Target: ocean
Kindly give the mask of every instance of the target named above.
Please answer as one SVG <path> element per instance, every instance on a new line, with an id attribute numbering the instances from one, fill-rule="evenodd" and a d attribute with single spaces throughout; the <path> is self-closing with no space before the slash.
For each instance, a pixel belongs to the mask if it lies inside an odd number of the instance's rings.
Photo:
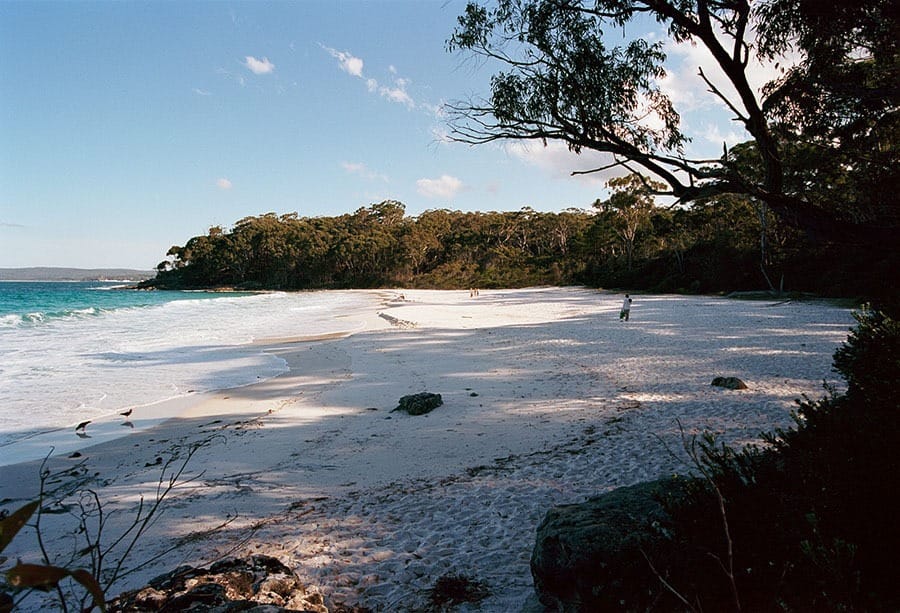
<path id="1" fill-rule="evenodd" d="M 256 339 L 303 336 L 352 331 L 363 326 L 361 313 L 374 304 L 374 295 L 362 292 L 238 293 L 143 291 L 123 289 L 111 282 L 0 282 L 0 464 L 27 459 L 24 442 L 47 433 L 71 429 L 82 420 L 105 420 L 129 408 L 145 406 L 193 393 L 242 386 L 286 372 L 284 361 L 251 344 Z"/>

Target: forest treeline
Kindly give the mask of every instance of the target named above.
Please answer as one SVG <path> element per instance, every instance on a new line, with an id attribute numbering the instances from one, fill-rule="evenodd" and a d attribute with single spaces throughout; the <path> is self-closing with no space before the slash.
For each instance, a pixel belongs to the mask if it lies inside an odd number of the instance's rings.
<path id="1" fill-rule="evenodd" d="M 150 286 L 168 289 L 223 287 L 284 290 L 393 287 L 450 288 L 581 284 L 669 292 L 719 292 L 772 289 L 869 298 L 876 294 L 892 264 L 888 255 L 878 256 L 875 249 L 864 250 L 811 242 L 748 197 L 727 195 L 694 204 L 691 208 L 658 206 L 643 184 L 634 176 L 611 181 L 612 196 L 586 210 L 573 208 L 558 213 L 540 212 L 527 208 L 512 212 L 466 212 L 438 209 L 407 217 L 403 203 L 388 200 L 335 217 L 306 217 L 269 213 L 242 218 L 227 230 L 218 226 L 169 250 Z"/>

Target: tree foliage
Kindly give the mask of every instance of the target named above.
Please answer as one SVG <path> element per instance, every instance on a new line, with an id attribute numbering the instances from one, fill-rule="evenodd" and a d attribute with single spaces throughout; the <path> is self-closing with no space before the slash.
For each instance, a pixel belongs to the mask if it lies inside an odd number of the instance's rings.
<path id="1" fill-rule="evenodd" d="M 612 166 L 652 174 L 667 183 L 669 193 L 686 202 L 732 193 L 750 196 L 764 203 L 783 219 L 819 239 L 855 242 L 890 239 L 900 223 L 894 191 L 865 191 L 876 175 L 880 185 L 897 185 L 897 28 L 890 2 L 856 0 L 825 8 L 814 0 L 695 0 L 498 0 L 489 7 L 473 2 L 468 5 L 447 47 L 474 54 L 503 67 L 492 77 L 490 98 L 451 105 L 451 128 L 454 139 L 475 144 L 505 139 L 565 142 L 574 153 L 588 149 L 613 155 Z M 734 95 L 722 91 L 701 71 L 712 95 L 725 103 L 752 138 L 755 172 L 745 164 L 735 164 L 727 153 L 717 160 L 691 160 L 683 154 L 685 140 L 676 108 L 659 86 L 665 58 L 662 42 L 619 40 L 612 34 L 648 17 L 664 25 L 673 41 L 694 44 L 706 52 L 733 88 Z M 750 61 L 776 58 L 790 48 L 800 52 L 801 63 L 760 95 L 747 79 Z M 858 181 L 839 200 L 820 198 L 825 182 L 815 175 L 822 169 L 842 168 Z M 822 165 L 832 155 L 836 161 Z"/>
<path id="2" fill-rule="evenodd" d="M 594 205 L 608 221 L 610 226 L 622 241 L 625 250 L 627 270 L 632 271 L 635 240 L 639 231 L 650 225 L 655 205 L 652 191 L 662 189 L 662 185 L 656 182 L 649 182 L 639 175 L 632 174 L 625 177 L 614 178 L 607 182 L 608 187 L 613 189 L 612 195 L 605 201 L 596 201 Z"/>
<path id="3" fill-rule="evenodd" d="M 744 196 L 724 195 L 700 201 L 690 208 L 656 207 L 646 180 L 633 177 L 613 180 L 611 197 L 595 204 L 595 210 L 568 209 L 558 213 L 543 213 L 529 208 L 508 212 L 465 212 L 437 209 L 409 218 L 402 203 L 387 200 L 340 216 L 311 218 L 270 213 L 242 218 L 230 228 L 212 227 L 209 232 L 172 247 L 150 286 L 162 288 L 319 289 L 393 287 L 454 288 L 576 284 L 667 291 L 705 292 L 766 289 L 760 270 L 760 235 L 764 233 L 768 247 L 766 269 L 789 290 L 882 299 L 895 290 L 882 280 L 896 261 L 874 258 L 872 252 L 853 250 L 839 253 L 817 248 L 767 211 L 762 224 L 758 203 Z"/>

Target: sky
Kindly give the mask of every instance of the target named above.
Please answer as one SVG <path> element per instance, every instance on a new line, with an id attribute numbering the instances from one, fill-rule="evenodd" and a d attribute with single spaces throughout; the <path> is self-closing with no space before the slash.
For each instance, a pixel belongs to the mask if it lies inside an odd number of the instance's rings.
<path id="1" fill-rule="evenodd" d="M 486 211 L 589 209 L 596 199 L 608 197 L 604 175 L 571 176 L 571 172 L 595 167 L 603 162 L 595 156 L 570 154 L 562 145 L 499 143 L 474 147 L 448 141 L 444 104 L 488 94 L 492 67 L 446 50 L 446 42 L 466 4 L 463 0 L 363 0 L 123 2 L 92 1 L 26 2 L 0 1 L 0 267 L 56 266 L 88 268 L 121 267 L 149 270 L 165 258 L 166 251 L 217 225 L 227 228 L 243 217 L 271 212 L 309 217 L 341 215 L 389 199 L 403 202 L 408 216 L 434 209 Z M 688 153 L 708 156 L 747 138 L 696 78 L 698 65 L 709 65 L 696 48 L 669 46 L 668 75 L 661 84 L 681 109 L 684 130 L 695 136 Z M 651 28 L 639 35 L 651 38 L 663 35 Z"/>

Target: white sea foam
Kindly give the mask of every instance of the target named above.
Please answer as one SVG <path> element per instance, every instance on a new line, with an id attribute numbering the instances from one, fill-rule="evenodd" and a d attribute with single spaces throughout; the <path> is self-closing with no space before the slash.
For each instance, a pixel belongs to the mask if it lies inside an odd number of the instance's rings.
<path id="1" fill-rule="evenodd" d="M 63 318 L 45 319 L 38 313 L 28 315 L 31 321 L 44 321 L 41 325 L 20 325 L 6 317 L 0 330 L 0 447 L 38 432 L 71 426 L 79 421 L 111 415 L 128 407 L 146 405 L 188 393 L 240 386 L 277 375 L 287 369 L 283 361 L 251 345 L 252 340 L 269 337 L 303 336 L 354 330 L 361 325 L 360 310 L 374 302 L 371 294 L 348 292 L 314 292 L 306 293 L 278 293 L 169 302 L 161 305 L 105 311 L 89 308 Z"/>

